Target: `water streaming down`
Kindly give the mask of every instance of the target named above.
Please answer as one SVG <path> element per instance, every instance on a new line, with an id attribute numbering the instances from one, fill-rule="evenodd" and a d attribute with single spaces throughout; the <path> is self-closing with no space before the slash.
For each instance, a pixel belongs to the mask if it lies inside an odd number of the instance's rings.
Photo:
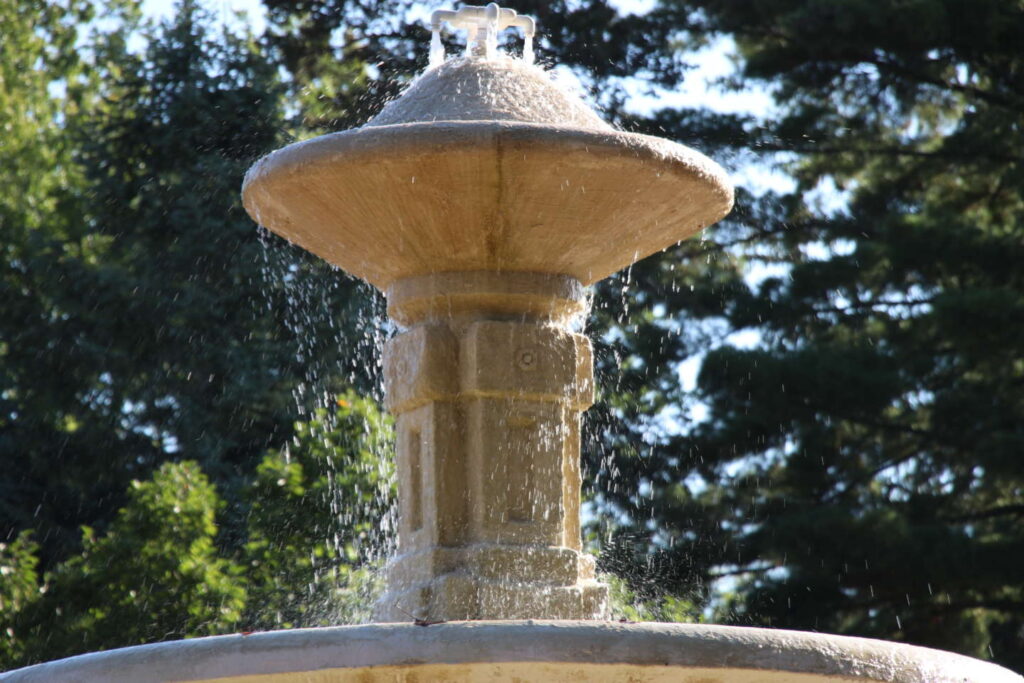
<path id="1" fill-rule="evenodd" d="M 441 65 L 445 59 L 445 49 L 442 42 L 440 28 L 434 28 L 432 31 L 429 56 L 429 67 L 434 68 Z"/>
<path id="2" fill-rule="evenodd" d="M 399 504 L 397 553 L 388 570 L 388 591 L 377 607 L 380 617 L 407 622 L 198 639 L 89 655 L 15 672 L 10 681 L 78 680 L 189 681 L 582 680 L 763 682 L 1020 683 L 1020 677 L 984 662 L 921 648 L 817 634 L 681 624 L 622 624 L 599 621 L 438 621 L 599 618 L 604 614 L 606 589 L 593 577 L 593 561 L 582 552 L 579 531 L 579 421 L 594 392 L 590 341 L 578 331 L 589 306 L 587 286 L 700 231 L 729 213 L 733 190 L 723 170 L 705 156 L 669 141 L 614 130 L 534 66 L 488 52 L 488 29 L 465 58 L 444 61 L 438 24 L 460 16 L 452 11 L 432 19 L 432 68 L 366 126 L 289 146 L 262 159 L 246 176 L 244 206 L 262 225 L 387 293 L 387 313 L 400 331 L 383 350 L 386 403 L 396 419 Z M 479 30 L 479 18 L 516 17 L 495 6 L 459 10 Z"/>
<path id="3" fill-rule="evenodd" d="M 291 246 L 260 229 L 260 240 L 263 246 L 261 268 L 263 280 L 275 284 L 266 297 L 268 313 L 281 320 L 297 342 L 296 359 L 302 369 L 292 395 L 301 425 L 298 434 L 275 455 L 290 467 L 294 459 L 310 482 L 307 495 L 317 498 L 303 506 L 330 512 L 316 517 L 316 528 L 309 528 L 311 575 L 307 587 L 292 596 L 293 605 L 286 605 L 287 618 L 279 611 L 267 610 L 258 621 L 277 625 L 310 626 L 367 622 L 372 611 L 359 605 L 371 604 L 379 590 L 379 568 L 393 552 L 395 543 L 392 455 L 386 425 L 376 424 L 359 396 L 339 392 L 338 381 L 379 404 L 383 400 L 380 359 L 388 328 L 382 298 L 373 288 L 321 263 L 317 264 Z M 293 585 L 308 573 L 304 568 L 283 567 L 282 585 Z M 372 457 L 359 457 L 362 449 L 371 450 Z M 326 488 L 318 485 L 316 480 L 326 480 Z M 351 423 L 361 421 L 361 430 Z"/>

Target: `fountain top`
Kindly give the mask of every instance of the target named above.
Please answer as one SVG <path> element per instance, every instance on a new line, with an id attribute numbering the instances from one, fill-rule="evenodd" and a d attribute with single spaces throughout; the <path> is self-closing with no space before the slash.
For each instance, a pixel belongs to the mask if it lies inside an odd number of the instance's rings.
<path id="1" fill-rule="evenodd" d="M 496 54 L 498 32 L 510 27 L 522 28 L 525 35 L 523 56 L 525 61 L 533 63 L 532 39 L 535 33 L 535 23 L 532 17 L 517 14 L 515 10 L 501 7 L 492 2 L 485 7 L 465 6 L 456 11 L 448 10 L 438 10 L 432 13 L 430 26 L 432 33 L 430 64 L 433 68 L 444 62 L 444 49 L 440 40 L 440 33 L 443 23 L 447 23 L 454 28 L 467 31 L 466 54 L 493 58 Z"/>
<path id="2" fill-rule="evenodd" d="M 543 70 L 521 59 L 471 52 L 467 58 L 446 60 L 422 74 L 403 95 L 391 102 L 366 126 L 290 145 L 263 158 L 246 175 L 242 197 L 249 214 L 262 225 L 385 291 L 403 279 L 452 272 L 528 273 L 569 278 L 586 286 L 688 237 L 728 214 L 733 202 L 732 186 L 723 170 L 706 156 L 668 140 L 613 129 L 574 94 L 558 86 Z M 494 6 L 460 9 L 466 22 L 482 11 L 490 31 L 517 18 Z M 461 21 L 459 12 L 437 15 Z"/>

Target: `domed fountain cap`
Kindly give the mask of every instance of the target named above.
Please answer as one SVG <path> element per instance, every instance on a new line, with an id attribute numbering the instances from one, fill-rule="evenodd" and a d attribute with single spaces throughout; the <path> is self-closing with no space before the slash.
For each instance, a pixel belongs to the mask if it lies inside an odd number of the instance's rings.
<path id="1" fill-rule="evenodd" d="M 366 127 L 445 121 L 475 121 L 532 123 L 609 132 L 615 130 L 577 96 L 554 82 L 545 72 L 518 59 L 503 57 L 495 59 L 454 59 L 424 73 L 399 97 L 386 104 L 382 111 L 368 123 Z"/>
<path id="2" fill-rule="evenodd" d="M 243 187 L 244 206 L 258 223 L 383 290 L 399 279 L 432 273 L 458 271 L 519 271 L 568 275 L 587 285 L 690 236 L 725 216 L 732 206 L 734 191 L 724 171 L 708 158 L 684 146 L 658 138 L 613 130 L 578 98 L 555 84 L 543 70 L 508 57 L 456 59 L 428 71 L 366 126 L 287 146 L 261 159 L 247 174 Z"/>

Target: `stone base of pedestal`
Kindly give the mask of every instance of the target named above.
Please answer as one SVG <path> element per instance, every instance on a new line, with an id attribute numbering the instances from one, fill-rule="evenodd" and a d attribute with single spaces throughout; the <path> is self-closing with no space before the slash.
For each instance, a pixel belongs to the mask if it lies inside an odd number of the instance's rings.
<path id="1" fill-rule="evenodd" d="M 595 619 L 603 617 L 607 608 L 607 586 L 592 580 L 580 582 L 572 586 L 539 587 L 534 584 L 509 584 L 499 581 L 482 579 L 465 573 L 453 573 L 438 577 L 427 583 L 418 585 L 402 592 L 388 592 L 377 605 L 377 619 L 391 621 L 408 618 L 412 609 L 418 610 L 417 618 L 433 621 L 473 620 L 488 614 L 507 614 L 511 620 L 531 617 L 547 619 L 569 615 L 573 619 Z"/>
<path id="2" fill-rule="evenodd" d="M 408 623 L 298 630 L 192 639 L 89 654 L 0 675 L 1 683 L 122 683 L 366 683 L 402 681 L 500 681 L 682 683 L 1024 683 L 1024 678 L 992 664 L 946 652 L 879 641 L 790 631 L 681 624 L 629 624 L 569 621 L 463 622 L 420 627 Z"/>
<path id="3" fill-rule="evenodd" d="M 388 591 L 378 603 L 375 616 L 377 621 L 399 621 L 411 617 L 433 621 L 471 620 L 492 618 L 497 615 L 510 619 L 529 618 L 597 619 L 606 616 L 608 587 L 595 579 L 594 558 L 570 548 L 481 544 L 460 548 L 433 548 L 395 558 L 388 568 Z"/>

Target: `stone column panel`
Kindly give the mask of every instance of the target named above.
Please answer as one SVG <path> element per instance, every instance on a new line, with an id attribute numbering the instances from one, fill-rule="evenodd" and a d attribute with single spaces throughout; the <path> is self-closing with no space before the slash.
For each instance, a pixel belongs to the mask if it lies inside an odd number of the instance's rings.
<path id="1" fill-rule="evenodd" d="M 460 390 L 463 395 L 519 398 L 542 401 L 567 401 L 579 410 L 585 409 L 593 402 L 592 357 L 589 339 L 584 336 L 551 326 L 506 321 L 482 320 L 469 325 L 462 337 L 460 347 Z"/>
<path id="2" fill-rule="evenodd" d="M 465 408 L 468 466 L 471 493 L 470 530 L 473 543 L 561 545 L 564 513 L 562 501 L 562 459 L 565 448 L 565 431 L 562 421 L 563 406 L 557 402 L 539 402 L 482 398 L 466 401 Z"/>
<path id="3" fill-rule="evenodd" d="M 387 390 L 386 406 L 392 413 L 397 415 L 432 401 L 446 401 L 454 399 L 457 393 L 458 342 L 446 325 L 418 325 L 388 341 L 384 350 L 384 377 Z"/>
<path id="4" fill-rule="evenodd" d="M 403 554 L 437 545 L 455 545 L 464 541 L 467 524 L 468 489 L 465 468 L 461 466 L 463 447 L 458 406 L 451 402 L 433 402 L 397 415 L 396 422 L 398 484 L 399 488 L 400 526 L 399 530 L 400 550 Z"/>

